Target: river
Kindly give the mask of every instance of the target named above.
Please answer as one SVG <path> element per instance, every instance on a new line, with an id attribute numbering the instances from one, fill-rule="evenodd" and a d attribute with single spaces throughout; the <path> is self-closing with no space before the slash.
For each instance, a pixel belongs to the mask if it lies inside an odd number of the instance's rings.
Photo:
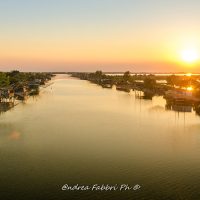
<path id="1" fill-rule="evenodd" d="M 42 89 L 38 97 L 30 97 L 27 101 L 0 115 L 0 189 L 2 199 L 28 200 L 33 199 L 57 200 L 72 199 L 98 199 L 102 200 L 111 199 L 130 199 L 159 200 L 166 199 L 170 200 L 199 199 L 200 193 L 200 118 L 194 111 L 185 113 L 166 110 L 164 97 L 155 97 L 151 100 L 138 99 L 133 90 L 130 94 L 112 89 L 104 89 L 90 82 L 72 78 L 67 75 L 57 75 L 52 86 Z M 113 185 L 118 184 L 141 185 L 140 189 L 136 191 L 74 191 L 62 191 L 63 184 L 76 185 L 108 184 Z"/>

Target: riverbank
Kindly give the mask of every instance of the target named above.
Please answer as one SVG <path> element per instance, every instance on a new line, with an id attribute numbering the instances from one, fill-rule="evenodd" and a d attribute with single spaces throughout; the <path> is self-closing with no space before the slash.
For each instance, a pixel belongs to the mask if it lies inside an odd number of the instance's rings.
<path id="1" fill-rule="evenodd" d="M 30 96 L 32 96 L 39 95 L 41 86 L 42 87 L 47 87 L 53 83 L 49 83 L 49 82 L 52 78 L 54 75 L 51 73 L 32 73 L 30 72 L 28 73 L 16 71 L 11 71 L 13 72 L 0 72 L 0 112 L 4 112 L 12 108 L 17 105 L 20 101 L 24 101 Z"/>
<path id="2" fill-rule="evenodd" d="M 116 74 L 106 74 L 101 71 L 97 71 L 94 73 L 78 73 L 76 72 L 72 73 L 68 73 L 73 77 L 78 78 L 82 80 L 86 80 L 98 85 L 104 88 L 109 88 L 111 89 L 114 85 L 116 88 L 116 90 L 127 92 L 129 93 L 131 90 L 139 92 L 137 94 L 139 98 L 142 98 L 147 100 L 151 100 L 155 96 L 163 96 L 166 100 L 166 108 L 167 110 L 171 109 L 176 108 L 176 112 L 177 111 L 183 112 L 188 109 L 182 108 L 190 105 L 192 111 L 192 107 L 197 113 L 200 113 L 200 75 L 185 74 L 179 75 L 168 74 L 160 76 L 158 73 L 157 75 L 151 74 L 132 74 L 127 71 L 122 75 Z"/>

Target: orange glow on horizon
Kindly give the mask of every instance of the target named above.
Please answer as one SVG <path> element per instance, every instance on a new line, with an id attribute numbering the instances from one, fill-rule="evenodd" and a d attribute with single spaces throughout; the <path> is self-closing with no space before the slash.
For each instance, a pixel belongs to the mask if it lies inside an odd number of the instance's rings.
<path id="1" fill-rule="evenodd" d="M 118 37 L 110 39 L 103 36 L 99 42 L 96 38 L 90 38 L 86 37 L 85 39 L 80 38 L 71 40 L 60 38 L 56 40 L 51 40 L 51 38 L 41 38 L 37 40 L 24 41 L 22 40 L 4 41 L 0 49 L 0 66 L 16 66 L 29 68 L 34 66 L 38 69 L 42 69 L 54 66 L 55 70 L 62 64 L 62 71 L 66 65 L 66 70 L 68 69 L 73 70 L 71 68 L 83 70 L 87 68 L 83 66 L 90 66 L 88 70 L 94 70 L 103 68 L 104 71 L 123 71 L 127 70 L 136 71 L 173 72 L 180 72 L 184 71 L 188 73 L 188 69 L 193 72 L 198 71 L 198 67 L 200 63 L 199 59 L 194 62 L 185 62 L 180 56 L 181 48 L 186 49 L 181 46 L 181 41 L 175 43 L 175 38 L 169 38 L 165 41 L 162 41 L 159 37 L 157 41 L 154 39 L 148 42 L 142 40 L 142 35 L 137 40 L 130 38 Z M 196 54 L 189 55 L 189 60 L 194 59 Z M 170 43 L 169 39 L 174 43 Z M 126 67 L 130 67 L 130 69 Z"/>

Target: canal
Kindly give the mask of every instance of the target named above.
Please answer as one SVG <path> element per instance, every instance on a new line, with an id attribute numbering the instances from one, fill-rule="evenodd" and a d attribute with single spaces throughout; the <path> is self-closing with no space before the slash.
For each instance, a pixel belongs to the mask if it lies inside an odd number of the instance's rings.
<path id="1" fill-rule="evenodd" d="M 189 200 L 197 199 L 200 195 L 200 117 L 193 112 L 176 112 L 165 108 L 166 101 L 161 97 L 155 97 L 151 100 L 142 99 L 137 97 L 135 92 L 127 93 L 118 91 L 114 89 L 105 89 L 89 82 L 72 78 L 67 75 L 57 75 L 54 80 L 54 84 L 42 90 L 39 96 L 31 97 L 25 102 L 0 115 L 0 189 L 2 199 L 31 200 L 44 199 L 48 200 L 81 199 L 101 199 L 129 199 L 160 200 L 164 199 L 177 200 L 185 199 Z M 115 185 L 128 184 L 132 186 L 139 184 L 141 188 L 135 191 L 78 191 L 62 191 L 63 184 L 76 185 L 83 185 L 106 184 Z"/>

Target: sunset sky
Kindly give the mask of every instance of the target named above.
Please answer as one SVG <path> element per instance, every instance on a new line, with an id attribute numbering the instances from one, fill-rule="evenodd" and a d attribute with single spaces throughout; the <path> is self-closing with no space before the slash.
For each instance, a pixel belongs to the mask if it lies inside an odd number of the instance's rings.
<path id="1" fill-rule="evenodd" d="M 7 71 L 14 69 L 26 71 L 94 71 L 98 69 L 105 71 L 124 71 L 129 70 L 133 72 L 184 72 L 200 72 L 200 0 L 16 0 L 0 0 L 0 70 Z"/>

